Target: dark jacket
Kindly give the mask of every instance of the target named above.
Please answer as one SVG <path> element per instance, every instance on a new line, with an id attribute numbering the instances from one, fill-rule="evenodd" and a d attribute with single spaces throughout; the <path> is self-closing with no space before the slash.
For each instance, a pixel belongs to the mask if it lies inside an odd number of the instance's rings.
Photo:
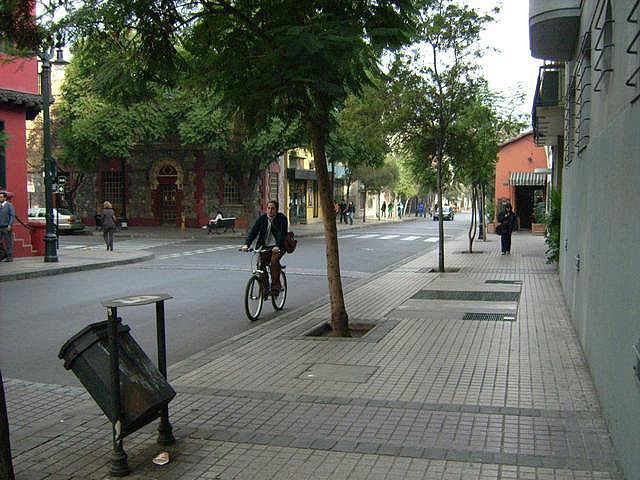
<path id="1" fill-rule="evenodd" d="M 257 220 L 250 231 L 245 241 L 245 245 L 250 246 L 257 236 L 256 248 L 259 248 L 263 246 L 266 239 L 268 223 L 267 214 L 262 214 Z M 279 212 L 276 215 L 272 223 L 272 232 L 278 248 L 284 252 L 284 243 L 288 228 L 288 222 L 286 216 Z"/>
<path id="2" fill-rule="evenodd" d="M 498 214 L 498 220 L 501 226 L 501 235 L 510 235 L 515 230 L 517 223 L 517 218 L 514 212 L 508 213 L 506 211 Z"/>

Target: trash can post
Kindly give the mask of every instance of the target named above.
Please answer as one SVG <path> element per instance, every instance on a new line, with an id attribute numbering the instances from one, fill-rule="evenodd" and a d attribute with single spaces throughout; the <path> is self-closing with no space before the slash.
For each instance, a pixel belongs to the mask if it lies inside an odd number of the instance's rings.
<path id="1" fill-rule="evenodd" d="M 2 375 L 0 370 L 0 478 L 10 480 L 15 480 L 12 462 L 12 458 L 10 445 L 10 441 L 8 420 Z"/>
<path id="2" fill-rule="evenodd" d="M 167 377 L 166 341 L 165 336 L 165 323 L 164 300 L 156 301 L 156 317 L 157 337 L 158 369 L 166 380 Z M 168 404 L 162 410 L 158 432 L 157 443 L 161 445 L 170 445 L 174 444 L 176 440 L 172 432 L 172 427 L 169 420 Z"/>
<path id="3" fill-rule="evenodd" d="M 113 421 L 112 425 L 113 447 L 111 458 L 110 475 L 117 477 L 122 477 L 128 475 L 130 471 L 127 461 L 127 456 L 123 448 L 122 415 L 120 391 L 119 360 L 118 334 L 117 330 L 118 324 L 117 311 L 117 307 L 108 307 L 108 335 L 110 355 L 110 373 L 112 405 L 112 415 Z"/>

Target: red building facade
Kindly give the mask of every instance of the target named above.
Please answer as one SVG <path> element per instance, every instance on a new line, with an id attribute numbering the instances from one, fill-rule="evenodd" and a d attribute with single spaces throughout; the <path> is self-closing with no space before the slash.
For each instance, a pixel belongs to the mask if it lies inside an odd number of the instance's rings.
<path id="1" fill-rule="evenodd" d="M 42 103 L 38 90 L 37 61 L 32 58 L 28 59 L 0 57 L 0 131 L 4 140 L 0 143 L 0 189 L 9 192 L 10 201 L 14 205 L 17 218 L 26 224 L 28 208 L 27 179 L 27 171 L 26 120 L 33 120 L 41 109 Z M 31 246 L 31 231 L 16 220 L 13 228 L 14 240 L 14 257 L 29 256 L 36 253 Z"/>
<path id="2" fill-rule="evenodd" d="M 520 227 L 524 229 L 531 228 L 533 210 L 536 203 L 546 198 L 546 187 L 547 173 L 538 173 L 547 169 L 547 155 L 544 148 L 536 146 L 534 142 L 533 132 L 527 132 L 502 144 L 499 150 L 495 178 L 495 214 L 497 215 L 506 203 L 511 203 L 519 219 Z"/>

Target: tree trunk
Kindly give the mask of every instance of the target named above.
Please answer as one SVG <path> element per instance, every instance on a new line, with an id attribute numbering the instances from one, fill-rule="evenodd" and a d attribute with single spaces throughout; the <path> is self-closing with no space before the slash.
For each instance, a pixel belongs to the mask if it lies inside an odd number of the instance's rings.
<path id="1" fill-rule="evenodd" d="M 244 177 L 242 181 L 238 182 L 240 196 L 243 201 L 244 210 L 246 215 L 249 228 L 261 213 L 259 196 L 255 193 L 260 191 L 257 184 L 259 177 L 257 169 L 252 166 L 250 169 L 248 176 Z M 223 214 L 228 216 L 228 212 Z"/>
<path id="2" fill-rule="evenodd" d="M 439 257 L 438 272 L 445 273 L 444 252 L 444 228 L 442 211 L 443 205 L 442 199 L 443 189 L 442 182 L 443 168 L 442 161 L 443 163 L 442 152 L 439 152 L 437 158 L 437 183 L 438 205 L 438 212 L 439 252 Z"/>
<path id="3" fill-rule="evenodd" d="M 469 253 L 473 253 L 473 241 L 474 241 L 477 222 L 476 216 L 477 194 L 476 185 L 472 186 L 471 205 L 471 220 L 469 228 L 468 236 L 469 240 Z"/>
<path id="4" fill-rule="evenodd" d="M 316 169 L 320 204 L 323 211 L 326 252 L 328 283 L 331 311 L 331 319 L 332 335 L 339 337 L 349 336 L 348 316 L 345 308 L 342 284 L 340 275 L 339 254 L 337 236 L 336 218 L 331 191 L 330 179 L 327 166 L 325 149 L 326 141 L 326 135 L 325 126 L 319 123 L 309 122 L 309 129 L 312 143 Z"/>

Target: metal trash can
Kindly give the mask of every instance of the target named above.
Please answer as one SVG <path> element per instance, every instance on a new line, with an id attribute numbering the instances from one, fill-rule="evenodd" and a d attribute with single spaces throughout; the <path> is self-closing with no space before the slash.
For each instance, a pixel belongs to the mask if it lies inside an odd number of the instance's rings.
<path id="1" fill-rule="evenodd" d="M 121 407 L 122 405 L 122 438 L 159 417 L 162 411 L 177 394 L 129 333 L 131 328 L 118 322 L 118 345 Z M 60 349 L 59 358 L 64 359 L 64 367 L 75 374 L 112 423 L 118 419 L 113 418 L 112 399 L 110 384 L 110 358 L 108 334 L 108 321 L 102 321 L 88 326 L 68 340 Z"/>

